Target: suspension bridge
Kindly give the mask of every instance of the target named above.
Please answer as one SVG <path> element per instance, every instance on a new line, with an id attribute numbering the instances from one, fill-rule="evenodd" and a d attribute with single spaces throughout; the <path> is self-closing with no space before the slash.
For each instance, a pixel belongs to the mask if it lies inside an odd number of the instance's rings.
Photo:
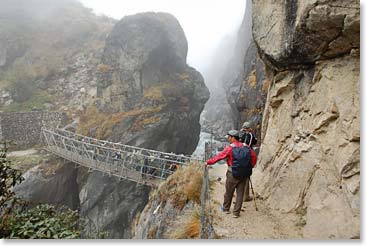
<path id="1" fill-rule="evenodd" d="M 135 182 L 153 187 L 157 187 L 162 180 L 164 180 L 176 170 L 189 164 L 190 162 L 199 160 L 180 154 L 168 153 L 117 143 L 91 138 L 62 129 L 58 129 L 42 128 L 41 134 L 45 143 L 45 149 L 50 152 L 58 156 L 82 166 L 86 167 L 91 172 L 96 170 L 101 172 L 106 175 L 115 176 L 121 179 L 130 180 Z"/>

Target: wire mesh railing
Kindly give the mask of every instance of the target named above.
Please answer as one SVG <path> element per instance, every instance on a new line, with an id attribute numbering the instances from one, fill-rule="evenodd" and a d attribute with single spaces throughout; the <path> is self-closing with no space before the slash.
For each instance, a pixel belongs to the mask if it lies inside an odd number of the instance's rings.
<path id="1" fill-rule="evenodd" d="M 63 158 L 86 167 L 91 171 L 95 170 L 124 179 L 130 180 L 150 186 L 156 186 L 179 168 L 187 165 L 195 159 L 187 156 L 147 149 L 92 138 L 60 129 L 50 129 L 42 128 L 42 134 L 47 150 Z"/>

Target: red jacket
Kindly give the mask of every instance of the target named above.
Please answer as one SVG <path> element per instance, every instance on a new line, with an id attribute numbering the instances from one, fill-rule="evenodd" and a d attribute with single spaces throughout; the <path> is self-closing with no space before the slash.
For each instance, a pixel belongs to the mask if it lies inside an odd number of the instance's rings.
<path id="1" fill-rule="evenodd" d="M 226 159 L 227 159 L 227 164 L 228 166 L 232 166 L 233 161 L 232 152 L 232 147 L 233 146 L 229 145 L 221 152 L 212 158 L 207 161 L 207 165 L 212 165 L 221 160 Z M 251 160 L 251 161 L 253 168 L 256 164 L 257 159 L 256 154 L 252 148 L 250 148 Z M 238 141 L 231 143 L 237 147 L 240 147 L 245 144 Z"/>

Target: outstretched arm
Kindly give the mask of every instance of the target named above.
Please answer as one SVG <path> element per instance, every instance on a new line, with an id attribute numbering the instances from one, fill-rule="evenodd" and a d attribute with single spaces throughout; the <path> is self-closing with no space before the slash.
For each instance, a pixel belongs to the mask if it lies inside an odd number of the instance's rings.
<path id="1" fill-rule="evenodd" d="M 207 161 L 207 165 L 212 165 L 219 161 L 229 157 L 230 153 L 232 150 L 231 146 L 227 146 L 224 150 L 212 158 Z"/>

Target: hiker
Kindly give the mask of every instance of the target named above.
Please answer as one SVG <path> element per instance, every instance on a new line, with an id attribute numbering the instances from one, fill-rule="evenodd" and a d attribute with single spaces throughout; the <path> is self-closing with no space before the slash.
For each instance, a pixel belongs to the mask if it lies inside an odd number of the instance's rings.
<path id="1" fill-rule="evenodd" d="M 148 169 L 149 163 L 148 157 L 144 157 L 143 168 L 142 166 L 141 175 L 144 180 L 147 176 Z"/>
<path id="2" fill-rule="evenodd" d="M 175 162 L 172 162 L 169 167 L 169 171 L 173 172 L 172 173 L 176 171 L 180 168 L 180 164 Z"/>
<path id="3" fill-rule="evenodd" d="M 116 151 L 115 151 L 112 157 L 114 160 L 121 160 L 121 152 L 122 151 L 118 150 Z"/>
<path id="4" fill-rule="evenodd" d="M 241 129 L 239 134 L 240 142 L 245 143 L 252 148 L 257 142 L 257 138 L 256 138 L 252 128 L 251 127 L 251 123 L 246 121 L 247 122 L 244 122 Z"/>
<path id="5" fill-rule="evenodd" d="M 239 132 L 236 130 L 230 130 L 226 136 L 230 144 L 221 152 L 212 158 L 207 161 L 206 165 L 212 165 L 221 160 L 227 159 L 228 169 L 226 173 L 226 181 L 225 188 L 226 190 L 224 195 L 223 210 L 226 214 L 230 214 L 230 208 L 234 192 L 236 189 L 236 202 L 234 206 L 233 213 L 233 218 L 238 218 L 240 214 L 243 199 L 245 183 L 245 178 L 250 176 L 252 173 L 252 165 L 251 161 L 253 160 L 249 148 L 239 141 Z"/>
<path id="6" fill-rule="evenodd" d="M 253 149 L 253 147 L 257 142 L 257 140 L 253 131 L 251 127 L 251 123 L 246 121 L 243 124 L 239 134 L 240 134 L 240 141 L 249 146 Z M 249 196 L 249 176 L 245 181 L 245 187 L 244 198 L 244 202 L 252 201 L 253 198 Z"/>

